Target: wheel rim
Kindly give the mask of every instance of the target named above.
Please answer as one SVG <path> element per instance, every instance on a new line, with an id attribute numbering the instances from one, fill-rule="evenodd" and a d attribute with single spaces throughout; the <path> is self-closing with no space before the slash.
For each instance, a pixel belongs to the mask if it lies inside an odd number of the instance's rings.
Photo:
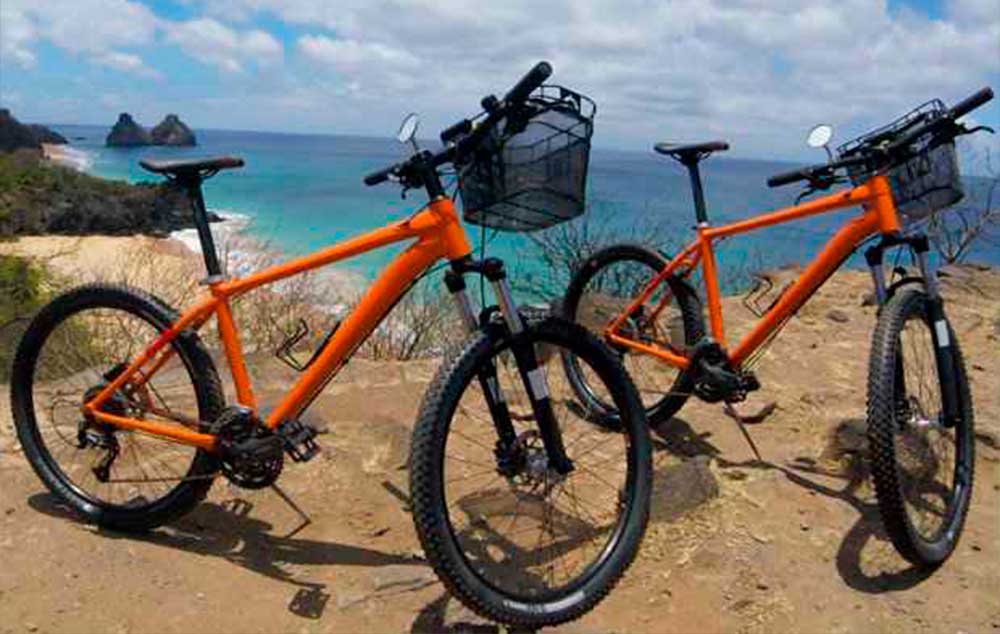
<path id="1" fill-rule="evenodd" d="M 452 538 L 470 570 L 486 584 L 505 596 L 528 602 L 539 602 L 565 596 L 584 584 L 614 550 L 621 537 L 629 511 L 634 503 L 635 463 L 626 434 L 611 432 L 591 423 L 589 414 L 579 405 L 559 365 L 560 345 L 551 344 L 537 348 L 549 385 L 554 412 L 575 470 L 561 479 L 551 472 L 525 467 L 512 478 L 499 474 L 494 449 L 497 435 L 481 392 L 475 382 L 467 385 L 451 419 L 442 458 L 444 498 Z M 513 359 L 508 351 L 494 352 L 498 376 L 520 443 L 530 451 L 527 463 L 544 458 L 541 442 L 532 432 L 531 408 Z"/>
<path id="2" fill-rule="evenodd" d="M 962 422 L 951 428 L 945 427 L 934 346 L 929 324 L 920 315 L 914 315 L 904 323 L 899 335 L 896 379 L 894 441 L 896 463 L 901 495 L 909 523 L 914 533 L 927 542 L 937 542 L 951 526 L 959 499 L 961 478 L 959 470 L 965 450 L 956 432 L 962 428 Z"/>
<path id="3" fill-rule="evenodd" d="M 84 417 L 80 408 L 86 398 L 95 394 L 125 367 L 129 361 L 159 335 L 159 331 L 146 320 L 128 311 L 110 308 L 90 308 L 76 311 L 59 322 L 46 334 L 35 360 L 31 388 L 35 436 L 41 457 L 77 495 L 94 505 L 107 508 L 137 509 L 148 506 L 168 496 L 184 480 L 203 477 L 190 473 L 198 450 L 137 432 L 116 430 Z M 179 355 L 174 354 L 147 384 L 140 388 L 131 384 L 113 396 L 104 410 L 163 422 L 168 421 L 194 428 L 198 426 L 197 396 L 190 376 Z M 98 474 L 102 465 L 106 465 L 106 473 Z"/>
<path id="4" fill-rule="evenodd" d="M 624 312 L 659 271 L 648 264 L 637 260 L 618 260 L 601 267 L 587 282 L 575 307 L 574 320 L 603 339 L 605 329 L 613 319 Z M 683 315 L 667 284 L 661 284 L 646 303 L 626 321 L 624 330 L 633 339 L 673 349 L 680 354 L 684 352 L 685 338 Z M 639 393 L 645 409 L 651 410 L 673 394 L 672 389 L 680 374 L 680 370 L 650 355 L 614 346 Z M 594 403 L 608 411 L 612 406 L 591 388 L 594 378 L 571 357 L 566 361 L 580 380 L 580 385 Z M 667 302 L 661 310 L 656 310 L 663 299 Z"/>

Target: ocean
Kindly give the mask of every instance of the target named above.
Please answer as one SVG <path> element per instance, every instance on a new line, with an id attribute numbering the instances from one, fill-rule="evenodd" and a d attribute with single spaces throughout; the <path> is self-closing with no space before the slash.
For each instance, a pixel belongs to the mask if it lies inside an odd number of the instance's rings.
<path id="1" fill-rule="evenodd" d="M 219 130 L 197 130 L 199 146 L 192 148 L 108 148 L 103 145 L 108 128 L 101 126 L 55 125 L 50 126 L 71 140 L 72 153 L 83 170 L 98 176 L 135 182 L 157 180 L 138 165 L 140 157 L 177 158 L 229 154 L 245 158 L 246 168 L 222 172 L 204 185 L 207 205 L 269 249 L 299 255 L 402 218 L 426 201 L 421 191 L 411 191 L 403 200 L 399 187 L 389 183 L 374 187 L 363 186 L 363 175 L 405 157 L 405 148 L 393 140 L 351 136 L 309 135 Z M 593 148 L 588 185 L 588 212 L 585 221 L 609 234 L 641 239 L 656 235 L 661 249 L 669 252 L 690 239 L 694 216 L 687 171 L 673 161 L 650 152 L 634 152 Z M 716 225 L 792 204 L 800 191 L 795 185 L 772 190 L 764 184 L 768 176 L 794 167 L 788 163 L 728 158 L 717 154 L 701 164 L 710 220 Z M 720 268 L 743 272 L 808 262 L 835 229 L 856 210 L 844 210 L 738 236 L 720 246 Z M 546 276 L 532 256 L 538 249 L 521 234 L 482 232 L 478 226 L 466 225 L 475 244 L 487 240 L 487 254 L 516 262 L 512 269 L 529 276 Z M 351 273 L 371 279 L 399 248 L 389 248 L 336 265 Z M 969 258 L 1000 265 L 1000 254 L 994 245 L 983 244 Z M 965 204 L 974 204 L 982 189 L 981 179 L 971 179 Z M 728 290 L 736 290 L 747 281 L 743 275 L 723 277 Z M 177 236 L 196 248 L 198 244 L 191 230 Z M 860 256 L 853 257 L 848 266 L 863 266 Z"/>

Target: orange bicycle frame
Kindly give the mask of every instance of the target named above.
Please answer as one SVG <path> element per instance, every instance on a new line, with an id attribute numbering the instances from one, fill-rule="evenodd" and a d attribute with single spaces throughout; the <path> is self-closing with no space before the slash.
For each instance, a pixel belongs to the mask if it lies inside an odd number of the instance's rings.
<path id="1" fill-rule="evenodd" d="M 327 344 L 277 406 L 268 415 L 264 424 L 273 430 L 284 421 L 294 419 L 306 408 L 417 279 L 441 258 L 455 260 L 469 255 L 472 249 L 452 201 L 446 197 L 439 197 L 407 219 L 336 244 L 319 251 L 241 278 L 209 279 L 209 295 L 187 310 L 120 374 L 84 406 L 85 413 L 97 420 L 121 428 L 139 431 L 210 451 L 215 449 L 216 436 L 182 426 L 101 412 L 102 405 L 118 390 L 137 376 L 140 385 L 148 381 L 173 353 L 169 345 L 184 332 L 199 329 L 215 315 L 221 342 L 235 387 L 237 404 L 256 411 L 257 405 L 229 301 L 259 287 L 392 244 L 410 240 L 416 240 L 389 264 L 365 293 L 360 302 L 342 322 Z"/>
<path id="2" fill-rule="evenodd" d="M 888 180 L 884 175 L 877 175 L 862 185 L 797 205 L 718 227 L 698 226 L 696 239 L 670 261 L 668 265 L 648 283 L 638 297 L 606 327 L 605 335 L 608 341 L 635 351 L 651 355 L 679 368 L 686 369 L 690 363 L 687 357 L 667 347 L 634 340 L 621 332 L 629 317 L 649 300 L 659 287 L 676 274 L 689 275 L 700 263 L 702 267 L 712 336 L 727 353 L 733 367 L 737 368 L 781 327 L 854 251 L 861 242 L 877 233 L 894 233 L 900 231 L 900 223 Z M 801 275 L 779 298 L 742 340 L 730 351 L 726 343 L 720 291 L 713 242 L 719 239 L 810 216 L 859 205 L 865 209 L 863 214 L 850 220 L 835 233 Z M 670 296 L 667 292 L 654 310 L 654 316 L 666 306 Z"/>

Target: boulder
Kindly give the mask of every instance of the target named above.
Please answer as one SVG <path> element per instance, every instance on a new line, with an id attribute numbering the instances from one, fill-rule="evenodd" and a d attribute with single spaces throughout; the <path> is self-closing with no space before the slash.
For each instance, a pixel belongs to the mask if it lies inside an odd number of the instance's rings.
<path id="1" fill-rule="evenodd" d="M 158 125 L 153 128 L 151 132 L 152 142 L 156 145 L 181 146 L 194 146 L 197 144 L 195 136 L 191 129 L 187 125 L 182 122 L 176 114 L 168 114 Z"/>
<path id="2" fill-rule="evenodd" d="M 110 147 L 133 147 L 149 145 L 152 143 L 152 139 L 148 131 L 134 121 L 130 114 L 126 113 L 120 113 L 118 120 L 109 133 L 106 139 L 106 145 Z"/>

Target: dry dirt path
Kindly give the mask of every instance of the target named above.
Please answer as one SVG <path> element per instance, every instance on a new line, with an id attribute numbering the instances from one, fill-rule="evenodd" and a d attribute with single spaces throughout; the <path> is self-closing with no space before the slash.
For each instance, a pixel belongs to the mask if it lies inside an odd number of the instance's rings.
<path id="1" fill-rule="evenodd" d="M 762 399 L 778 402 L 776 413 L 751 431 L 765 461 L 756 462 L 734 424 L 716 407 L 693 402 L 656 433 L 658 484 L 652 522 L 639 559 L 615 592 L 589 616 L 558 629 L 568 632 L 869 632 L 1000 632 L 1000 446 L 1000 331 L 1000 274 L 979 272 L 949 283 L 950 311 L 968 358 L 980 433 L 975 495 L 969 522 L 957 552 L 942 569 L 929 576 L 908 568 L 885 540 L 860 463 L 857 420 L 864 416 L 864 376 L 874 309 L 860 307 L 864 276 L 840 274 L 789 327 L 768 354 L 761 367 Z M 450 600 L 423 562 L 406 509 L 406 452 L 411 420 L 435 362 L 377 364 L 355 360 L 312 409 L 312 422 L 326 427 L 321 458 L 287 470 L 281 485 L 312 517 L 312 524 L 289 536 L 299 523 L 296 516 L 271 492 L 246 492 L 218 482 L 207 502 L 177 524 L 143 537 L 104 532 L 74 521 L 42 487 L 12 442 L 6 394 L 0 406 L 0 632 L 318 632 L 497 631 Z M 260 368 L 269 394 L 283 378 L 271 365 Z M 717 480 L 719 496 L 685 512 Z M 834 307 L 844 309 L 848 321 L 829 317 Z"/>

